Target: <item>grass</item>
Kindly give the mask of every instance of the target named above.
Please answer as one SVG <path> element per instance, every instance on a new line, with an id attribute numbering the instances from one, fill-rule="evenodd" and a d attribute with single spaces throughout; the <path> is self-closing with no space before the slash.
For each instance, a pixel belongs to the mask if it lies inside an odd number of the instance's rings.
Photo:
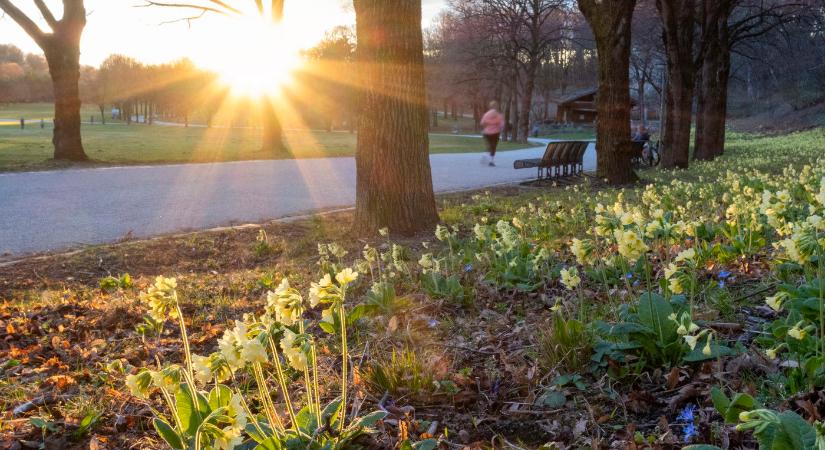
<path id="1" fill-rule="evenodd" d="M 197 163 L 284 158 L 259 149 L 260 131 L 252 129 L 190 128 L 135 124 L 127 126 L 122 124 L 95 125 L 83 124 L 82 130 L 86 154 L 97 164 L 108 165 Z M 51 159 L 53 148 L 51 143 L 52 131 L 48 125 L 43 130 L 39 126 L 31 126 L 22 131 L 15 123 L 0 127 L 0 171 L 37 170 L 62 167 Z M 293 158 L 341 157 L 354 155 L 357 137 L 351 133 L 302 130 L 287 130 L 285 140 Z M 484 152 L 484 144 L 480 138 L 464 137 L 433 134 L 430 138 L 430 153 Z M 529 145 L 503 142 L 499 148 L 503 151 L 525 148 Z"/>

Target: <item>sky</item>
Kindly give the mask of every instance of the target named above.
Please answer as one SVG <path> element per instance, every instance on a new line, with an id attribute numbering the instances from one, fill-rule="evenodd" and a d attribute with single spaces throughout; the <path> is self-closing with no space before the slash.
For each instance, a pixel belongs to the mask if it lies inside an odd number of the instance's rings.
<path id="1" fill-rule="evenodd" d="M 200 66 L 212 69 L 221 64 L 224 55 L 231 55 L 240 48 L 247 52 L 259 45 L 256 39 L 245 36 L 248 28 L 244 22 L 219 16 L 203 17 L 190 23 L 175 20 L 191 15 L 178 8 L 136 7 L 145 4 L 142 0 L 86 0 L 87 24 L 81 43 L 81 63 L 96 66 L 112 53 L 126 54 L 147 63 L 160 63 L 188 57 Z M 354 24 L 355 19 L 350 0 L 286 0 L 284 30 L 278 37 L 288 48 L 297 49 L 310 47 L 322 37 L 325 31 L 336 26 Z M 3 16 L 0 20 L 0 43 L 13 44 L 30 53 L 42 53 L 37 46 L 10 18 Z M 444 6 L 445 0 L 422 0 L 423 26 L 427 26 Z M 37 19 L 42 28 L 47 29 L 30 0 L 12 0 L 16 5 Z M 62 11 L 62 2 L 58 0 L 46 0 L 58 18 Z M 230 4 L 255 4 L 250 0 L 236 0 Z"/>

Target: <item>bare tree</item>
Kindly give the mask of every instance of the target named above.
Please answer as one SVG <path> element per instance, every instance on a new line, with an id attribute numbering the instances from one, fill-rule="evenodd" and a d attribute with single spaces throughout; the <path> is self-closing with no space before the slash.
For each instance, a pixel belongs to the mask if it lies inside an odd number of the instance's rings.
<path id="1" fill-rule="evenodd" d="M 614 185 L 619 185 L 634 182 L 638 179 L 632 168 L 631 157 L 630 118 L 629 67 L 632 19 L 636 0 L 578 0 L 579 8 L 591 27 L 596 43 L 598 58 L 599 90 L 597 97 L 597 167 L 598 175 Z"/>
<path id="2" fill-rule="evenodd" d="M 728 95 L 728 85 L 731 74 L 731 54 L 737 46 L 767 33 L 790 22 L 805 21 L 804 13 L 810 10 L 816 13 L 817 9 L 816 2 L 804 1 L 770 0 L 701 0 L 701 40 L 704 46 L 701 64 L 698 68 L 701 79 L 697 88 L 697 118 L 694 151 L 694 158 L 700 160 L 712 160 L 724 152 Z"/>
<path id="3" fill-rule="evenodd" d="M 79 88 L 80 68 L 80 39 L 86 23 L 86 13 L 83 0 L 63 0 L 63 17 L 58 20 L 43 0 L 34 0 L 35 5 L 50 28 L 51 32 L 44 31 L 27 15 L 9 0 L 0 0 L 0 9 L 10 17 L 33 39 L 44 52 L 52 79 L 55 101 L 55 111 L 53 137 L 55 159 L 78 161 L 88 160 L 82 145 L 80 122 L 80 110 L 81 104 Z"/>

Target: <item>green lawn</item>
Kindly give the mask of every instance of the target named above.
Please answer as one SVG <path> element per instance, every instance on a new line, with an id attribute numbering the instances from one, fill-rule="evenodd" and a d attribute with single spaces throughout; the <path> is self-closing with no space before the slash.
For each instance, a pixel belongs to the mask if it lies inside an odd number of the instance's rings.
<path id="1" fill-rule="evenodd" d="M 260 131 L 251 129 L 191 128 L 160 126 L 110 124 L 98 125 L 83 125 L 84 146 L 88 155 L 95 163 L 109 165 L 154 164 L 190 162 L 195 163 L 279 158 L 270 153 L 261 151 L 259 147 Z M 22 130 L 15 123 L 0 124 L 0 171 L 38 170 L 63 167 L 50 159 L 54 150 L 51 143 L 52 133 L 50 123 L 42 130 L 37 123 Z M 285 139 L 293 158 L 353 156 L 356 145 L 356 135 L 345 132 L 333 132 L 302 130 L 286 131 Z M 485 151 L 482 139 L 432 134 L 430 141 L 431 153 L 472 152 Z M 504 151 L 527 147 L 521 144 L 502 143 L 500 149 Z"/>

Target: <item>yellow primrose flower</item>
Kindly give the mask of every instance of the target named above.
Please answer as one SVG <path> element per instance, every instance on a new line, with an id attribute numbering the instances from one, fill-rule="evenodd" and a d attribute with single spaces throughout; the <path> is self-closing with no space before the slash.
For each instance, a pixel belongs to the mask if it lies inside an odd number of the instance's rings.
<path id="1" fill-rule="evenodd" d="M 688 249 L 681 251 L 674 259 L 675 262 L 685 262 L 683 261 L 693 262 L 696 257 L 696 251 L 692 248 L 688 248 Z"/>
<path id="2" fill-rule="evenodd" d="M 681 279 L 678 277 L 674 277 L 669 280 L 669 288 L 671 292 L 678 295 L 684 292 L 684 288 L 682 284 Z"/>
<path id="3" fill-rule="evenodd" d="M 576 288 L 580 284 L 581 280 L 575 267 L 567 269 L 562 269 L 560 275 L 561 273 L 561 282 L 567 289 L 572 290 Z"/>
<path id="4" fill-rule="evenodd" d="M 336 275 L 336 280 L 342 287 L 355 281 L 358 277 L 358 273 L 353 271 L 351 268 L 345 268 Z"/>
<path id="5" fill-rule="evenodd" d="M 152 383 L 152 371 L 144 370 L 135 375 L 128 375 L 126 378 L 126 385 L 132 395 L 142 398 L 145 398 L 150 386 Z"/>
<path id="6" fill-rule="evenodd" d="M 777 312 L 781 310 L 783 301 L 788 297 L 788 294 L 784 292 L 778 292 L 772 296 L 770 296 L 765 298 L 765 303 L 772 309 Z"/>
<path id="7" fill-rule="evenodd" d="M 165 321 L 167 317 L 173 319 L 178 319 L 177 309 L 176 278 L 166 278 L 162 276 L 158 276 L 152 286 L 144 293 L 140 294 L 141 300 L 147 303 L 150 309 L 149 314 L 155 321 L 160 322 Z"/>
<path id="8" fill-rule="evenodd" d="M 258 363 L 264 363 L 268 361 L 268 356 L 264 347 L 258 339 L 251 339 L 244 344 L 241 351 L 241 358 L 246 362 L 251 364 Z"/>
<path id="9" fill-rule="evenodd" d="M 314 307 L 331 295 L 330 290 L 332 286 L 332 279 L 329 274 L 325 274 L 323 278 L 317 283 L 312 283 L 309 292 L 310 307 Z"/>
<path id="10" fill-rule="evenodd" d="M 211 366 L 209 357 L 201 356 L 202 355 L 192 354 L 192 364 L 195 380 L 202 385 L 204 385 L 210 382 L 212 378 Z"/>
<path id="11" fill-rule="evenodd" d="M 233 394 L 227 407 L 226 414 L 231 420 L 229 427 L 235 430 L 243 430 L 247 424 L 247 415 L 243 406 L 241 397 L 237 394 Z"/>
<path id="12" fill-rule="evenodd" d="M 678 270 L 677 266 L 673 263 L 669 263 L 665 270 L 664 269 L 665 279 L 670 279 Z"/>
<path id="13" fill-rule="evenodd" d="M 571 240 L 570 249 L 579 264 L 585 265 L 591 263 L 592 246 L 589 241 L 583 241 L 579 239 L 575 238 Z"/>
<path id="14" fill-rule="evenodd" d="M 221 433 L 215 433 L 214 445 L 217 450 L 233 450 L 244 442 L 241 434 L 241 430 L 233 427 L 226 427 L 219 432 Z"/>
<path id="15" fill-rule="evenodd" d="M 684 339 L 687 344 L 691 349 L 691 350 L 695 349 L 695 347 L 698 341 L 698 336 L 690 335 L 686 335 L 685 334 Z"/>
<path id="16" fill-rule="evenodd" d="M 775 360 L 777 357 L 777 352 L 778 348 L 773 348 L 766 350 L 766 356 L 771 360 Z"/>
<path id="17" fill-rule="evenodd" d="M 291 366 L 297 370 L 305 370 L 307 367 L 307 357 L 306 355 L 299 346 L 295 346 L 297 337 L 297 334 L 288 329 L 285 329 L 283 338 L 281 340 L 280 344 L 285 357 Z"/>
<path id="18" fill-rule="evenodd" d="M 808 331 L 803 328 L 799 328 L 799 324 L 797 324 L 787 332 L 788 335 L 793 338 L 799 340 L 803 340 L 807 336 L 807 332 Z"/>
<path id="19" fill-rule="evenodd" d="M 703 355 L 708 356 L 710 356 L 712 353 L 711 344 L 710 346 L 711 340 L 710 336 L 707 340 L 706 344 L 702 351 Z"/>

